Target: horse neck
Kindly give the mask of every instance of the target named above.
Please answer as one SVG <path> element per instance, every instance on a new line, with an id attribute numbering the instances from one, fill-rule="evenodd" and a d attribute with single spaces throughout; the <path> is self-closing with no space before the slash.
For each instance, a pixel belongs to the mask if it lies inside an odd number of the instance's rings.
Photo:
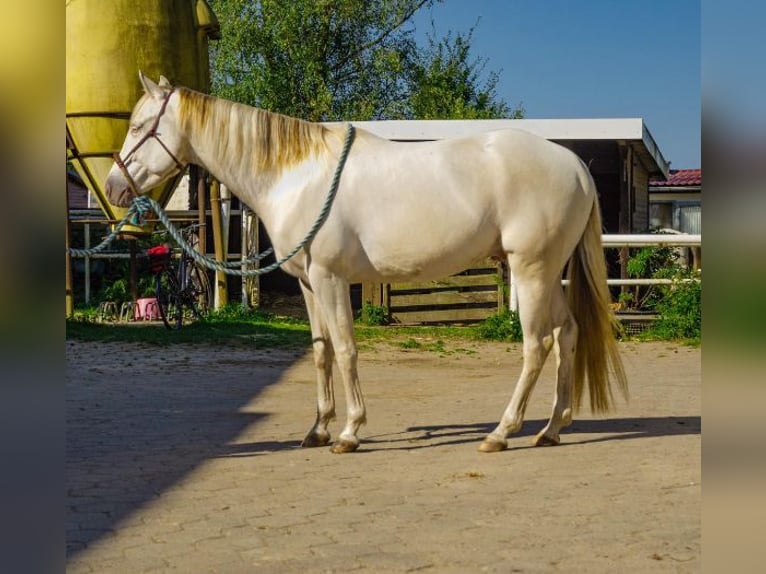
<path id="1" fill-rule="evenodd" d="M 303 161 L 313 154 L 319 154 L 326 150 L 325 137 L 326 128 L 318 124 L 311 123 L 184 89 L 180 92 L 179 115 L 179 126 L 190 143 L 195 162 L 203 166 L 215 177 L 256 210 L 270 190 L 279 180 L 285 170 Z"/>

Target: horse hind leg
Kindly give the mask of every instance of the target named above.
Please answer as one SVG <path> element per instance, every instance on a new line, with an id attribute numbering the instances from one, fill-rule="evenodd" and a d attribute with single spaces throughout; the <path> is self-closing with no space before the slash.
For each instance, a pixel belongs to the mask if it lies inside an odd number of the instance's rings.
<path id="1" fill-rule="evenodd" d="M 549 282 L 534 279 L 530 280 L 517 277 L 519 305 L 519 316 L 524 337 L 523 346 L 523 368 L 510 401 L 497 427 L 484 439 L 479 448 L 480 452 L 497 452 L 507 448 L 507 436 L 520 430 L 529 398 L 553 343 L 551 328 L 550 290 Z"/>
<path id="2" fill-rule="evenodd" d="M 317 410 L 314 424 L 301 443 L 301 447 L 317 447 L 329 444 L 331 436 L 328 430 L 328 425 L 335 417 L 335 404 L 332 374 L 334 351 L 321 311 L 317 307 L 315 297 L 310 288 L 300 282 L 303 293 L 311 326 L 314 361 L 317 373 Z"/>
<path id="3" fill-rule="evenodd" d="M 568 426 L 572 422 L 573 379 L 574 357 L 578 334 L 578 328 L 574 318 L 569 309 L 562 288 L 554 289 L 553 301 L 554 337 L 554 349 L 557 359 L 557 381 L 551 417 L 547 425 L 536 436 L 533 442 L 534 446 L 545 446 L 558 445 L 560 441 L 559 433 L 562 428 Z"/>

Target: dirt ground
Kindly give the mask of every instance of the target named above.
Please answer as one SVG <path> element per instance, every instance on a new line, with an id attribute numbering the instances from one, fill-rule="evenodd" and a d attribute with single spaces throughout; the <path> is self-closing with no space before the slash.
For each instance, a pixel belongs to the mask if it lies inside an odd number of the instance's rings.
<path id="1" fill-rule="evenodd" d="M 553 395 L 553 360 L 548 362 L 530 402 L 523 431 L 510 438 L 508 451 L 490 455 L 476 452 L 482 437 L 494 427 L 509 398 L 522 363 L 519 344 L 446 342 L 430 351 L 406 349 L 391 343 L 366 344 L 360 351 L 360 373 L 370 422 L 362 430 L 359 452 L 334 456 L 327 448 L 302 449 L 297 445 L 314 420 L 315 380 L 312 362 L 307 352 L 242 347 L 175 346 L 163 348 L 67 341 L 67 572 L 504 572 L 699 572 L 700 564 L 701 349 L 665 343 L 620 344 L 631 384 L 631 400 L 606 419 L 580 412 L 558 447 L 531 448 L 532 437 L 546 422 Z M 339 419 L 344 411 L 343 390 L 337 389 Z M 339 433 L 341 419 L 330 430 Z"/>

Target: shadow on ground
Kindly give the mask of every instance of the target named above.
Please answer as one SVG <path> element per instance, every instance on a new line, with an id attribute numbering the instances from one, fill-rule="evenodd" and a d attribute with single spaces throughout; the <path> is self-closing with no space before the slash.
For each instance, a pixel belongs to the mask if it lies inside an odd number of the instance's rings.
<path id="1" fill-rule="evenodd" d="M 141 356 L 130 345 L 122 356 L 117 346 L 110 346 L 107 355 L 101 358 L 100 366 L 93 367 L 76 377 L 67 373 L 67 430 L 66 445 L 67 467 L 67 556 L 71 557 L 102 537 L 111 534 L 117 523 L 176 484 L 206 460 L 232 453 L 229 443 L 247 427 L 264 421 L 268 413 L 239 412 L 241 408 L 278 381 L 303 352 L 275 359 L 271 356 L 228 363 L 225 371 L 217 372 L 214 364 L 194 364 L 194 350 L 160 349 Z M 276 446 L 262 445 L 261 450 L 268 451 Z"/>
<path id="2" fill-rule="evenodd" d="M 576 421 L 561 432 L 562 445 L 583 444 L 607 441 L 623 440 L 680 435 L 698 435 L 701 431 L 701 416 L 670 416 L 666 417 L 620 418 Z M 363 446 L 367 444 L 367 449 L 412 450 L 476 442 L 477 444 L 497 426 L 497 421 L 484 423 L 417 426 L 413 426 L 395 435 L 379 435 L 363 439 Z M 535 436 L 547 423 L 547 419 L 527 420 L 520 431 L 511 435 L 509 439 Z M 592 437 L 582 437 L 581 435 L 600 435 Z"/>
<path id="3" fill-rule="evenodd" d="M 701 416 L 671 416 L 666 417 L 624 418 L 576 421 L 561 432 L 562 446 L 610 441 L 681 435 L 698 435 L 701 431 Z M 496 426 L 497 422 L 420 426 L 412 426 L 401 432 L 366 437 L 362 434 L 360 448 L 357 454 L 386 450 L 416 450 L 471 443 L 479 444 Z M 266 441 L 228 445 L 217 456 L 230 457 L 244 457 L 300 448 L 300 441 Z M 512 434 L 509 439 L 534 436 L 547 424 L 547 419 L 526 421 L 520 432 Z M 511 450 L 531 447 L 510 445 Z M 599 436 L 590 437 L 584 436 L 590 434 Z"/>

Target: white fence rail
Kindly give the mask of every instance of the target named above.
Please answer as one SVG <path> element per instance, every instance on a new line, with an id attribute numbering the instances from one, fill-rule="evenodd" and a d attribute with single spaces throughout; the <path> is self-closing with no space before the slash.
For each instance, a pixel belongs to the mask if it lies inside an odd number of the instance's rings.
<path id="1" fill-rule="evenodd" d="M 701 246 L 701 234 L 604 234 L 602 240 L 604 247 L 632 247 L 661 246 L 683 246 L 690 247 Z"/>
<path id="2" fill-rule="evenodd" d="M 602 241 L 604 248 L 644 247 L 701 247 L 702 242 L 701 234 L 602 234 Z M 632 278 L 626 279 L 608 278 L 606 283 L 610 286 L 640 286 L 665 285 L 674 283 L 673 279 L 657 278 Z M 518 302 L 516 290 L 511 271 L 510 290 L 510 308 L 518 311 Z M 561 285 L 567 285 L 570 281 L 563 279 Z M 698 279 L 689 279 L 685 281 L 698 281 Z"/>

